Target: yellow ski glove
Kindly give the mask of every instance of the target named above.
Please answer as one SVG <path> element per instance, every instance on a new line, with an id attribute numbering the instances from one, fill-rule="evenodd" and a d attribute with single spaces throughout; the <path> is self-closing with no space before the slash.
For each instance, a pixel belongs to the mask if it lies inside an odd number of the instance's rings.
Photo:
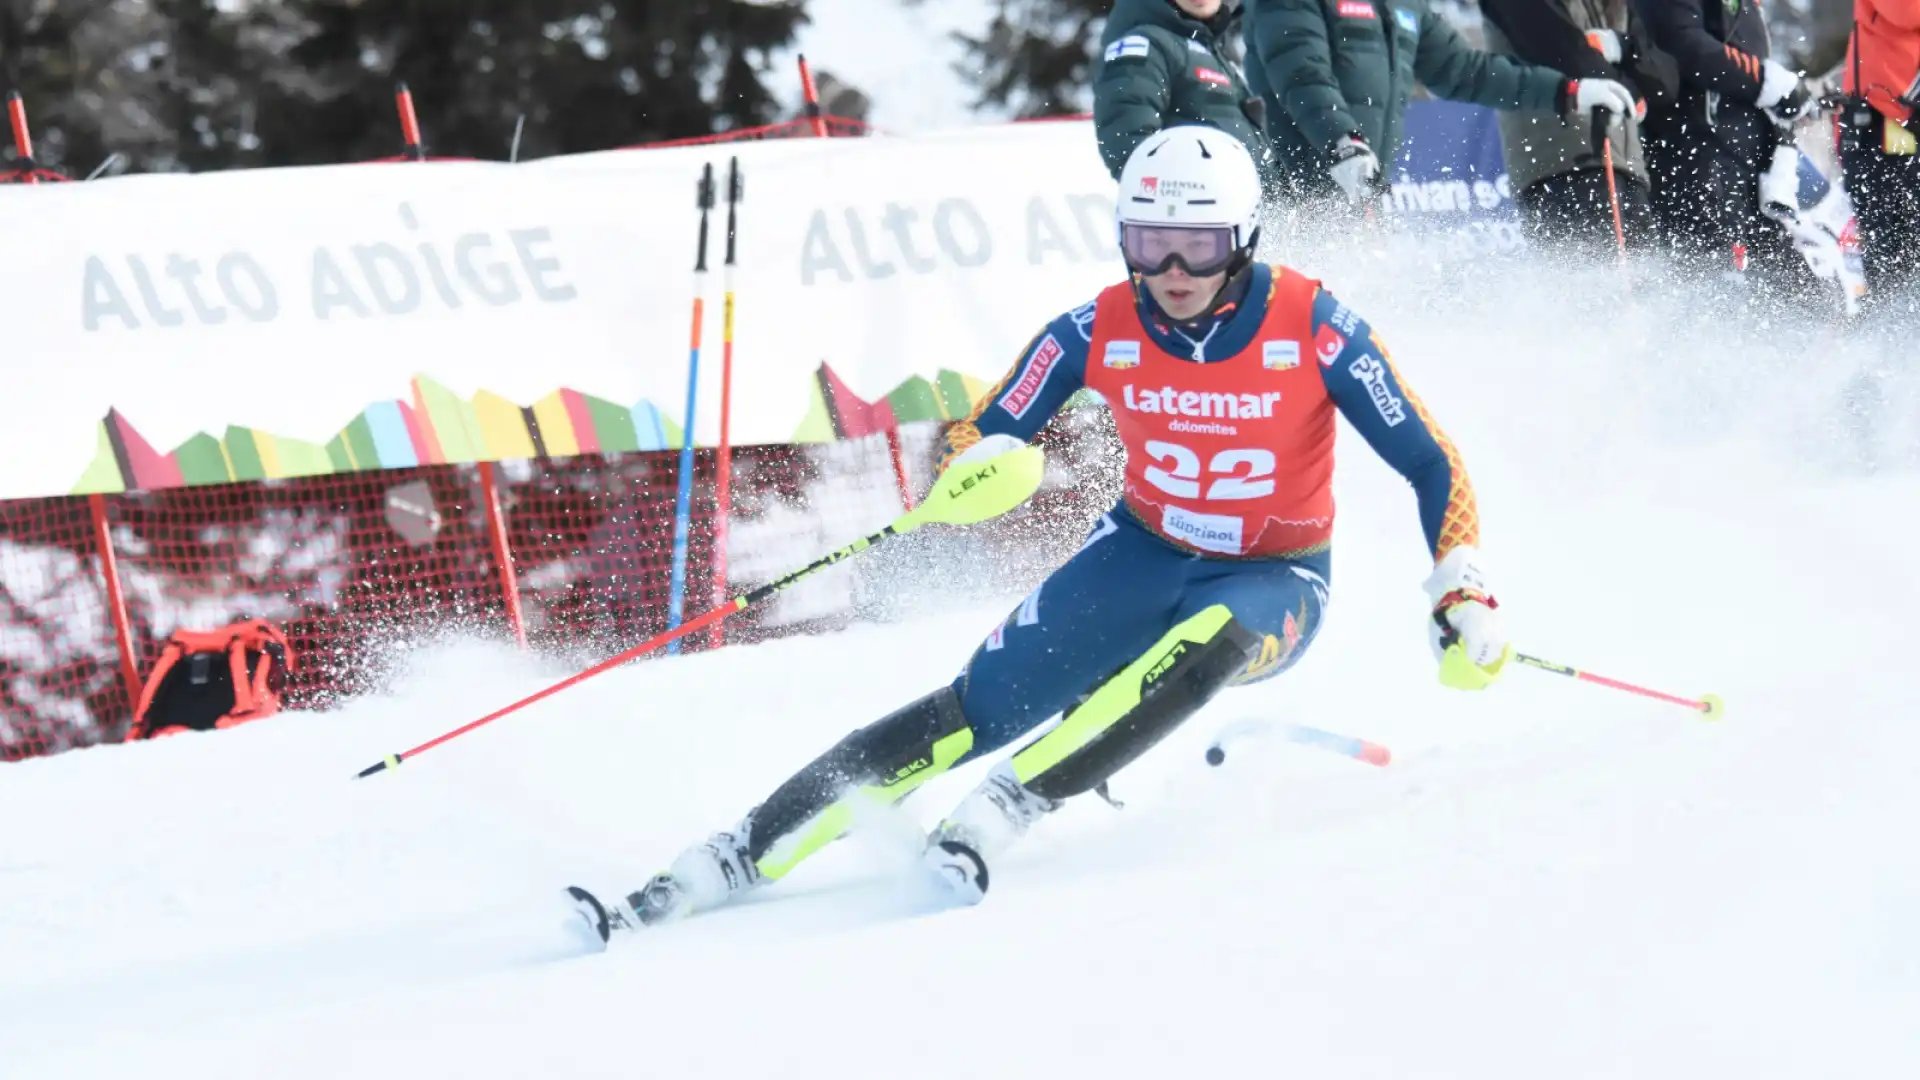
<path id="1" fill-rule="evenodd" d="M 1443 685 L 1460 690 L 1482 690 L 1496 682 L 1513 653 L 1497 613 L 1498 603 L 1488 591 L 1476 561 L 1479 553 L 1472 547 L 1463 545 L 1450 550 L 1423 585 L 1432 604 L 1430 643 L 1439 662 L 1439 679 Z"/>

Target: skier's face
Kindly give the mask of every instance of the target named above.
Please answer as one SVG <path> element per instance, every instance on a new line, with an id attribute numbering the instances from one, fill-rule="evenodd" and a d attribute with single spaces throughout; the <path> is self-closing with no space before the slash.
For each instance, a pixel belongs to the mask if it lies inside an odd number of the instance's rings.
<path id="1" fill-rule="evenodd" d="M 1202 20 L 1210 19 L 1219 12 L 1223 4 L 1223 0 L 1174 0 L 1175 6 L 1190 16 Z"/>
<path id="2" fill-rule="evenodd" d="M 1144 276 L 1143 280 L 1150 294 L 1165 314 L 1176 321 L 1185 321 L 1197 318 L 1207 312 L 1226 281 L 1227 273 L 1222 272 L 1202 277 L 1192 276 L 1177 264 L 1160 274 Z"/>

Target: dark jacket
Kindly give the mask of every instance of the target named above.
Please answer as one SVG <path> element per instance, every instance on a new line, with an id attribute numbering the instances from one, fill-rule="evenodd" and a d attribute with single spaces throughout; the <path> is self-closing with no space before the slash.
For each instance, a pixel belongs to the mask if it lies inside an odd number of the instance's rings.
<path id="1" fill-rule="evenodd" d="M 1105 26 L 1094 87 L 1094 117 L 1100 153 L 1112 176 L 1118 177 L 1129 155 L 1144 139 L 1165 127 L 1186 123 L 1208 124 L 1242 141 L 1264 173 L 1270 167 L 1270 149 L 1255 117 L 1260 107 L 1238 68 L 1230 61 L 1225 49 L 1239 11 L 1225 6 L 1213 19 L 1203 22 L 1186 15 L 1170 0 L 1116 0 Z"/>
<path id="2" fill-rule="evenodd" d="M 1625 85 L 1638 101 L 1669 108 L 1679 87 L 1673 59 L 1652 46 L 1647 30 L 1627 0 L 1479 0 L 1490 47 L 1563 72 L 1575 79 L 1612 79 Z M 1586 118 L 1570 118 L 1547 112 L 1511 111 L 1499 116 L 1505 160 L 1513 187 L 1519 191 L 1539 181 L 1579 169 L 1602 167 L 1598 147 L 1593 144 L 1593 124 Z M 1630 118 L 1613 137 L 1614 166 L 1645 185 L 1649 180 L 1637 121 Z M 1624 47 L 1620 65 L 1611 64 L 1585 40 L 1587 30 L 1610 29 L 1621 35 Z"/>
<path id="3" fill-rule="evenodd" d="M 1703 136 L 1713 138 L 1751 168 L 1763 168 L 1775 143 L 1774 128 L 1757 104 L 1764 76 L 1761 61 L 1770 57 L 1770 37 L 1764 16 L 1755 0 L 1633 0 L 1656 46 L 1676 60 L 1680 91 L 1669 104 L 1650 103 L 1646 127 L 1650 136 L 1677 142 L 1696 141 Z"/>
<path id="4" fill-rule="evenodd" d="M 1472 49 L 1424 0 L 1246 0 L 1245 32 L 1249 84 L 1266 100 L 1266 123 L 1280 173 L 1298 190 L 1326 190 L 1332 185 L 1327 173 L 1329 148 L 1343 134 L 1357 135 L 1367 142 L 1389 173 L 1402 140 L 1405 111 L 1417 81 L 1439 97 L 1496 107 L 1562 111 L 1565 78 L 1559 71 Z"/>

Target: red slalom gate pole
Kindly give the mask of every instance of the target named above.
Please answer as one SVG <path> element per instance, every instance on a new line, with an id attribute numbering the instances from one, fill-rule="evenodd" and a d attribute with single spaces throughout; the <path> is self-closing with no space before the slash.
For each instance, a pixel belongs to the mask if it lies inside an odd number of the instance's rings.
<path id="1" fill-rule="evenodd" d="M 17 153 L 22 160 L 22 173 L 26 183 L 33 184 L 38 182 L 33 154 L 32 140 L 23 97 L 16 89 L 8 94 L 8 112 Z"/>
<path id="2" fill-rule="evenodd" d="M 730 412 L 734 346 L 735 270 L 737 259 L 737 207 L 744 194 L 738 156 L 730 158 L 727 186 L 727 216 L 724 276 L 723 339 L 719 441 L 717 454 L 716 505 L 713 533 L 712 578 L 712 602 L 717 606 L 725 601 L 729 580 L 727 548 L 731 508 L 731 465 Z M 711 632 L 709 645 L 716 648 L 724 644 L 724 628 L 716 622 Z"/>
<path id="3" fill-rule="evenodd" d="M 129 716 L 134 717 L 140 706 L 142 690 L 130 621 L 116 559 L 104 496 L 96 493 L 89 496 L 90 513 L 101 561 L 101 571 L 121 665 L 121 674 L 128 697 Z"/>
<path id="4" fill-rule="evenodd" d="M 413 161 L 424 161 L 425 156 L 421 132 L 411 92 L 406 83 L 402 81 L 396 84 L 395 97 L 396 108 L 401 125 L 406 156 Z"/>
<path id="5" fill-rule="evenodd" d="M 504 606 L 517 644 L 523 650 L 528 647 L 524 618 L 504 510 L 499 495 L 496 464 L 490 461 L 480 461 L 478 469 L 488 535 L 498 569 Z"/>
<path id="6" fill-rule="evenodd" d="M 822 110 L 818 100 L 817 88 L 808 62 L 803 53 L 798 56 L 798 64 L 801 76 L 806 112 L 811 122 L 812 132 L 815 137 L 826 137 L 828 134 Z"/>
<path id="7" fill-rule="evenodd" d="M 907 467 L 904 457 L 903 440 L 896 420 L 885 432 L 889 454 L 899 496 L 904 510 L 912 510 L 914 505 Z"/>
<path id="8" fill-rule="evenodd" d="M 1517 652 L 1513 659 L 1523 664 L 1540 670 L 1686 707 L 1702 714 L 1702 719 L 1719 720 L 1724 716 L 1725 703 L 1717 694 L 1706 694 L 1698 698 L 1690 698 L 1640 686 Z"/>

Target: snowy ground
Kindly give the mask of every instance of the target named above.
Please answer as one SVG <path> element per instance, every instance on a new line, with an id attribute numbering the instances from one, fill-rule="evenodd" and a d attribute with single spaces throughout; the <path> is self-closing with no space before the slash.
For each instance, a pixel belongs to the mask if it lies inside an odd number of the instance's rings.
<path id="1" fill-rule="evenodd" d="M 1522 669 L 1482 696 L 1438 688 L 1422 630 L 1424 557 L 1407 488 L 1344 432 L 1333 615 L 1310 655 L 1287 678 L 1228 694 L 1114 784 L 1127 809 L 1074 803 L 995 867 L 994 891 L 980 908 L 927 915 L 888 875 L 899 846 L 858 839 L 833 850 L 755 903 L 584 958 L 561 927 L 560 886 L 631 887 L 687 842 L 726 822 L 843 731 L 946 679 L 1011 601 L 982 589 L 936 618 L 644 664 L 604 676 L 368 782 L 355 770 L 539 687 L 563 672 L 473 646 L 426 653 L 394 696 L 213 735 L 90 750 L 0 767 L 0 1076 L 246 1078 L 760 1076 L 1064 1077 L 1885 1078 L 1920 1074 L 1920 863 L 1909 833 L 1920 816 L 1911 537 L 1920 517 L 1920 413 L 1906 337 L 1842 344 L 1804 326 L 1761 323 L 1695 298 L 1625 301 L 1609 275 L 1430 267 L 1356 247 L 1337 253 L 1289 252 L 1368 316 L 1466 454 L 1479 492 L 1493 582 L 1522 649 L 1679 692 L 1724 694 L 1725 722 Z M 1385 770 L 1279 742 L 1243 746 L 1217 771 L 1200 759 L 1208 735 L 1236 717 L 1285 717 L 1386 743 L 1396 756 Z M 936 783 L 911 809 L 930 823 L 971 784 L 974 771 Z"/>

